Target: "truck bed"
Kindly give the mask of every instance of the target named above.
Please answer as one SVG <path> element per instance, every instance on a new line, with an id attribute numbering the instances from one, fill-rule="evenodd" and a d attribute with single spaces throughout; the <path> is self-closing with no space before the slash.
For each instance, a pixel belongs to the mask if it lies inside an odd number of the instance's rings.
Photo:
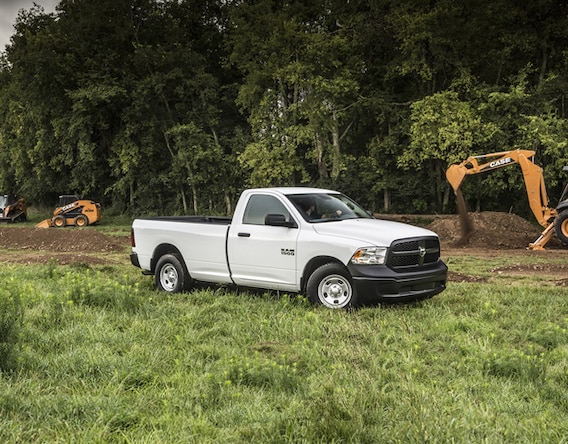
<path id="1" fill-rule="evenodd" d="M 198 215 L 194 216 L 166 216 L 144 217 L 138 219 L 144 220 L 167 221 L 171 222 L 190 223 L 203 223 L 207 224 L 228 225 L 230 224 L 232 219 L 231 217 L 214 216 L 203 216 Z"/>

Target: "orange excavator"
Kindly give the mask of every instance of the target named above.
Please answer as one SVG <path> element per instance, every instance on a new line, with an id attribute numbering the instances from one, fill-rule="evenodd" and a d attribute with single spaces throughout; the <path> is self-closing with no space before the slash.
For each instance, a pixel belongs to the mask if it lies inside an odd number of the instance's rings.
<path id="1" fill-rule="evenodd" d="M 79 227 L 83 227 L 97 223 L 102 217 L 102 211 L 101 204 L 87 199 L 82 199 L 76 195 L 61 195 L 59 198 L 59 203 L 55 210 L 52 217 L 44 220 L 36 225 L 36 228 L 46 228 L 53 227 L 60 228 L 71 225 Z"/>
<path id="2" fill-rule="evenodd" d="M 470 157 L 458 164 L 451 165 L 446 172 L 446 177 L 458 199 L 458 209 L 462 223 L 462 234 L 466 237 L 471 231 L 471 223 L 467 221 L 467 214 L 460 188 L 465 176 L 487 172 L 510 165 L 517 164 L 521 167 L 524 179 L 530 207 L 539 224 L 545 228 L 538 238 L 526 248 L 533 250 L 544 250 L 545 246 L 555 234 L 564 244 L 568 246 L 568 184 L 566 185 L 556 208 L 550 208 L 543 175 L 543 169 L 533 162 L 535 151 L 519 149 Z M 564 166 L 563 170 L 568 172 L 568 167 Z"/>

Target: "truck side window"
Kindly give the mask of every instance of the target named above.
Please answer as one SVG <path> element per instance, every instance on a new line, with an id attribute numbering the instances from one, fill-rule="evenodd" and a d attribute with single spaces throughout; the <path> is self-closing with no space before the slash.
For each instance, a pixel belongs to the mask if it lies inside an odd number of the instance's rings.
<path id="1" fill-rule="evenodd" d="M 249 200 L 245 209 L 243 220 L 244 224 L 264 225 L 265 218 L 267 214 L 280 214 L 284 215 L 287 221 L 291 221 L 290 213 L 282 203 L 274 196 L 257 194 L 259 195 L 252 195 Z"/>

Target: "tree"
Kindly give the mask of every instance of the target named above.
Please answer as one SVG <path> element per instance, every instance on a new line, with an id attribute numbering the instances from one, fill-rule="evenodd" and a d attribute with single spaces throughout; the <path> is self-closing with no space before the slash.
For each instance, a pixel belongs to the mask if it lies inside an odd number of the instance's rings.
<path id="1" fill-rule="evenodd" d="M 434 179 L 436 200 L 439 207 L 445 210 L 449 197 L 449 190 L 445 180 L 445 170 L 449 164 L 459 162 L 470 156 L 475 151 L 486 145 L 496 131 L 496 127 L 490 123 L 483 122 L 479 113 L 470 102 L 459 99 L 457 92 L 448 90 L 414 102 L 412 106 L 412 123 L 410 132 L 411 140 L 409 147 L 399 158 L 399 164 L 406 167 L 427 168 Z"/>
<path id="2" fill-rule="evenodd" d="M 244 165 L 256 168 L 251 173 L 252 184 L 279 182 L 289 183 L 337 180 L 343 168 L 341 141 L 352 124 L 349 113 L 358 100 L 358 88 L 354 73 L 360 68 L 350 41 L 340 32 L 336 12 L 324 2 L 293 2 L 281 4 L 272 0 L 265 0 L 260 2 L 235 4 L 232 13 L 231 43 L 233 48 L 231 59 L 245 76 L 238 99 L 242 108 L 248 112 L 254 140 L 241 156 Z M 302 169 L 303 158 L 316 165 L 315 175 L 309 174 L 309 165 Z M 273 168 L 272 162 L 277 162 L 278 168 Z M 258 171 L 264 171 L 261 178 Z"/>

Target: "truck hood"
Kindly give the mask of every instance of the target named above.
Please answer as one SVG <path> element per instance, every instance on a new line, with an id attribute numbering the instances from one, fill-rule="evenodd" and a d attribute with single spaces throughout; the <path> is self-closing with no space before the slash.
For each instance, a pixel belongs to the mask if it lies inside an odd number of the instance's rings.
<path id="1" fill-rule="evenodd" d="M 321 235 L 338 236 L 359 241 L 364 245 L 389 246 L 394 240 L 403 238 L 427 236 L 437 236 L 436 233 L 426 229 L 402 223 L 376 219 L 348 219 L 348 220 L 319 223 L 313 224 L 314 231 Z"/>

